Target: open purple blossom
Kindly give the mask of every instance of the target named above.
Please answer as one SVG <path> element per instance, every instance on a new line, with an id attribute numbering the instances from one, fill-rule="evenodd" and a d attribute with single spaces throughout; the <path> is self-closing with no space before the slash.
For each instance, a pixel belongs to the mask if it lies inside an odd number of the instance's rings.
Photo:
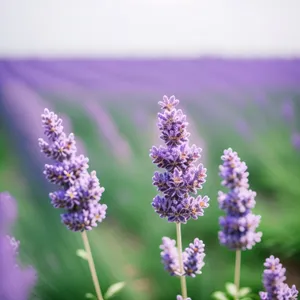
<path id="1" fill-rule="evenodd" d="M 190 134 L 187 130 L 187 126 L 186 117 L 181 110 L 175 107 L 180 103 L 174 96 L 170 97 L 165 96 L 159 103 L 163 111 L 158 114 L 158 127 L 161 133 L 160 137 L 166 145 L 157 147 L 153 146 L 150 152 L 151 161 L 160 168 L 165 169 L 165 172 L 155 172 L 153 178 L 153 184 L 162 195 L 157 195 L 153 200 L 152 205 L 161 218 L 167 218 L 169 222 L 185 223 L 191 218 L 196 219 L 204 214 L 204 209 L 208 207 L 209 198 L 200 196 L 194 197 L 205 182 L 206 174 L 206 168 L 201 164 L 196 164 L 202 150 L 194 145 L 189 146 L 189 138 Z"/>
<path id="2" fill-rule="evenodd" d="M 61 217 L 63 223 L 72 231 L 79 231 L 90 230 L 98 225 L 98 223 L 105 219 L 107 206 L 99 203 L 103 192 L 104 188 L 100 186 L 99 180 L 95 171 L 89 172 L 88 158 L 83 155 L 77 155 L 77 149 L 74 134 L 72 133 L 67 136 L 63 131 L 62 120 L 56 114 L 46 109 L 42 115 L 42 124 L 44 128 L 44 132 L 49 141 L 39 139 L 39 145 L 43 153 L 53 161 L 53 163 L 45 165 L 44 175 L 48 181 L 59 186 L 58 190 L 49 194 L 51 200 L 51 204 L 56 208 L 61 208 L 65 210 Z"/>
<path id="3" fill-rule="evenodd" d="M 262 234 L 261 232 L 256 232 L 256 230 L 259 225 L 261 217 L 256 215 L 252 214 L 252 210 L 256 204 L 255 199 L 256 193 L 249 189 L 248 175 L 246 163 L 241 161 L 236 152 L 235 152 L 230 148 L 225 150 L 221 158 L 224 162 L 220 167 L 220 176 L 222 179 L 222 185 L 228 188 L 229 192 L 226 193 L 219 191 L 218 196 L 219 207 L 226 213 L 226 216 L 221 216 L 219 222 L 222 230 L 219 233 L 219 237 L 220 243 L 233 250 L 243 250 L 250 249 L 258 242 L 260 242 Z"/>
<path id="4" fill-rule="evenodd" d="M 18 252 L 19 242 L 14 238 L 7 235 L 9 229 L 15 220 L 16 216 L 16 207 L 14 199 L 7 193 L 0 193 L 0 269 L 0 300 L 28 300 L 30 296 L 32 288 L 34 287 L 36 280 L 36 271 L 31 267 L 27 267 L 25 268 L 21 267 L 18 261 Z"/>
<path id="5" fill-rule="evenodd" d="M 265 269 L 263 273 L 263 284 L 266 292 L 260 292 L 260 296 L 261 300 L 272 300 L 276 299 L 281 300 L 296 300 L 298 295 L 298 291 L 294 285 L 290 288 L 285 282 L 286 279 L 285 274 L 286 270 L 280 262 L 280 260 L 272 255 L 268 258 L 266 260 L 264 264 Z"/>
<path id="6" fill-rule="evenodd" d="M 166 271 L 170 273 L 171 276 L 178 275 L 194 277 L 198 274 L 201 274 L 201 270 L 204 265 L 203 259 L 205 255 L 204 252 L 204 245 L 202 241 L 197 238 L 183 251 L 182 256 L 183 258 L 184 274 L 180 274 L 179 259 L 178 250 L 176 247 L 176 241 L 171 239 L 165 236 L 162 240 L 163 243 L 160 247 L 162 250 L 161 254 L 162 262 L 164 265 Z"/>

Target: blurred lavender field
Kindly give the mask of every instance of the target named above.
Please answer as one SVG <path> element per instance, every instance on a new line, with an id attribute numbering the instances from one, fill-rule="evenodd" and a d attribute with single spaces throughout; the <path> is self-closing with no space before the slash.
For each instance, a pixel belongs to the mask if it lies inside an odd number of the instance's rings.
<path id="1" fill-rule="evenodd" d="M 105 190 L 102 201 L 108 205 L 107 220 L 90 234 L 100 282 L 105 291 L 110 284 L 119 281 L 126 281 L 128 286 L 114 299 L 172 300 L 179 291 L 178 279 L 170 277 L 161 266 L 159 245 L 163 235 L 175 238 L 175 226 L 158 218 L 150 204 L 156 193 L 151 180 L 154 168 L 148 155 L 150 146 L 159 143 L 156 125 L 157 102 L 165 95 L 174 95 L 181 100 L 181 106 L 188 117 L 192 134 L 191 142 L 203 147 L 203 161 L 208 170 L 207 182 L 202 192 L 212 199 L 204 217 L 183 226 L 183 246 L 197 235 L 206 245 L 205 265 L 201 276 L 188 280 L 189 293 L 192 299 L 209 299 L 213 291 L 223 289 L 224 283 L 233 280 L 234 253 L 219 245 L 217 234 L 219 229 L 218 217 L 222 214 L 217 205 L 217 192 L 220 188 L 218 167 L 223 149 L 230 147 L 237 151 L 249 167 L 251 188 L 258 193 L 255 213 L 262 215 L 263 241 L 251 251 L 243 253 L 241 286 L 250 286 L 256 292 L 262 289 L 261 275 L 265 258 L 271 254 L 279 257 L 288 270 L 287 281 L 300 286 L 300 237 L 298 233 L 300 204 L 300 60 L 235 60 L 205 59 L 197 60 L 1 60 L 0 66 L 0 191 L 8 190 L 18 201 L 19 217 L 13 233 L 21 242 L 20 253 L 23 261 L 33 265 L 39 274 L 39 281 L 34 292 L 38 299 L 84 299 L 85 293 L 93 291 L 87 263 L 76 255 L 76 250 L 83 247 L 79 234 L 68 231 L 60 222 L 59 211 L 53 209 L 47 195 L 55 188 L 47 183 L 42 174 L 44 159 L 40 153 L 37 140 L 42 134 L 40 115 L 45 107 L 53 109 L 63 118 L 68 131 L 73 131 L 80 140 L 80 150 L 89 156 L 91 169 L 95 169 Z"/>

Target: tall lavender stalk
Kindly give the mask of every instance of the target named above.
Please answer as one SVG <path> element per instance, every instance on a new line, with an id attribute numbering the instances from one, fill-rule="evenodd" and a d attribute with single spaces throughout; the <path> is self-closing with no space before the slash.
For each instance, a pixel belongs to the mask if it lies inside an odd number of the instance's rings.
<path id="1" fill-rule="evenodd" d="M 43 153 L 48 157 L 54 161 L 53 164 L 46 164 L 44 173 L 48 181 L 59 186 L 59 190 L 49 194 L 52 205 L 56 208 L 60 208 L 66 210 L 61 216 L 62 222 L 66 225 L 69 230 L 82 233 L 82 237 L 88 259 L 90 270 L 95 288 L 98 300 L 103 300 L 103 299 L 88 239 L 86 232 L 97 226 L 106 216 L 107 205 L 99 203 L 104 189 L 100 184 L 95 171 L 88 173 L 88 158 L 82 155 L 77 155 L 77 151 L 74 134 L 72 133 L 67 136 L 63 130 L 62 121 L 55 113 L 45 109 L 42 115 L 42 124 L 48 141 L 39 138 L 39 145 Z"/>
<path id="2" fill-rule="evenodd" d="M 219 207 L 225 212 L 226 216 L 220 217 L 220 225 L 222 230 L 219 233 L 219 240 L 221 244 L 226 246 L 230 249 L 236 251 L 235 275 L 234 280 L 238 292 L 239 290 L 240 273 L 241 263 L 241 250 L 251 249 L 257 242 L 260 242 L 262 234 L 261 232 L 255 232 L 260 222 L 260 216 L 254 215 L 251 211 L 254 207 L 256 203 L 255 200 L 256 193 L 249 189 L 247 167 L 245 163 L 241 161 L 236 152 L 235 152 L 230 148 L 225 150 L 221 158 L 224 162 L 220 167 L 220 176 L 222 179 L 222 185 L 230 190 L 226 193 L 219 191 L 218 196 Z M 239 299 L 237 294 L 235 299 Z"/>
<path id="3" fill-rule="evenodd" d="M 204 214 L 204 209 L 208 207 L 209 198 L 206 196 L 191 196 L 191 194 L 197 194 L 198 189 L 202 189 L 202 185 L 205 181 L 206 175 L 206 170 L 202 164 L 195 165 L 195 163 L 200 157 L 201 149 L 196 147 L 195 145 L 189 146 L 189 138 L 190 134 L 187 130 L 187 126 L 186 117 L 181 110 L 175 107 L 180 103 L 174 96 L 170 97 L 164 96 L 162 101 L 159 102 L 163 112 L 158 113 L 158 127 L 161 133 L 160 137 L 166 145 L 157 147 L 153 146 L 149 153 L 153 161 L 159 168 L 166 169 L 162 172 L 155 172 L 153 178 L 153 184 L 161 194 L 154 197 L 152 205 L 161 218 L 165 218 L 170 222 L 176 223 L 177 243 L 177 250 L 176 247 L 176 242 L 167 237 L 163 238 L 161 257 L 166 270 L 172 275 L 180 276 L 182 296 L 178 295 L 178 299 L 187 299 L 187 290 L 185 277 L 188 276 L 194 277 L 200 273 L 204 264 L 203 260 L 204 256 L 204 245 L 202 241 L 197 238 L 182 252 L 182 245 L 181 224 L 185 224 L 191 218 L 196 219 Z"/>

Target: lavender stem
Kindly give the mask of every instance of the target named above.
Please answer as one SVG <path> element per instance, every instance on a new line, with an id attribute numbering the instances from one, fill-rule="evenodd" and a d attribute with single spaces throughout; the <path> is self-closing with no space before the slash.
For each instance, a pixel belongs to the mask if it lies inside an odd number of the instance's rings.
<path id="1" fill-rule="evenodd" d="M 235 297 L 235 300 L 238 300 L 239 298 L 239 294 L 238 296 L 239 291 L 240 279 L 241 259 L 241 250 L 237 249 L 239 250 L 236 250 L 235 270 L 234 281 L 234 283 L 236 287 L 237 293 Z"/>
<path id="2" fill-rule="evenodd" d="M 187 292 L 186 279 L 184 275 L 183 274 L 184 272 L 182 254 L 182 246 L 181 227 L 181 223 L 176 223 L 177 242 L 178 251 L 178 255 L 180 272 L 181 276 L 180 275 L 181 289 L 183 300 L 187 299 Z"/>
<path id="3" fill-rule="evenodd" d="M 94 261 L 93 259 L 91 250 L 86 231 L 83 231 L 82 233 L 82 237 L 86 253 L 87 253 L 88 261 L 91 274 L 95 289 L 97 297 L 97 300 L 104 300 L 103 296 L 102 295 L 99 282 L 96 271 Z"/>

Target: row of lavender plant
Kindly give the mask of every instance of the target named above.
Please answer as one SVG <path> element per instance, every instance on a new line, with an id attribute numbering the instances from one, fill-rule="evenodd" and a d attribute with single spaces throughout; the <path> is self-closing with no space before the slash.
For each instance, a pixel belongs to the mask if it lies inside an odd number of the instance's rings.
<path id="1" fill-rule="evenodd" d="M 165 146 L 152 147 L 150 154 L 153 162 L 160 168 L 166 169 L 164 173 L 155 172 L 153 179 L 153 184 L 164 196 L 156 196 L 153 200 L 152 204 L 156 212 L 163 218 L 176 223 L 178 251 L 176 247 L 176 241 L 167 237 L 163 238 L 161 257 L 166 270 L 173 276 L 180 276 L 182 295 L 177 295 L 177 300 L 192 300 L 188 297 L 185 276 L 194 276 L 200 274 L 204 263 L 204 243 L 197 238 L 182 253 L 180 223 L 184 224 L 191 218 L 196 219 L 204 213 L 204 208 L 208 207 L 209 198 L 200 196 L 194 197 L 189 194 L 197 194 L 197 190 L 202 188 L 206 175 L 206 170 L 202 164 L 194 165 L 200 156 L 201 149 L 194 145 L 189 147 L 189 134 L 187 130 L 187 124 L 186 117 L 181 110 L 176 108 L 180 101 L 173 96 L 169 98 L 164 96 L 163 101 L 159 103 L 164 113 L 158 113 L 158 127 L 161 133 L 160 138 L 165 142 Z M 254 215 L 251 211 L 254 207 L 256 193 L 249 189 L 247 166 L 230 147 L 221 156 L 223 163 L 220 167 L 221 184 L 230 190 L 226 193 L 219 191 L 218 197 L 219 207 L 225 212 L 225 216 L 220 217 L 219 221 L 221 229 L 219 233 L 219 240 L 221 244 L 236 252 L 236 257 L 234 277 L 234 288 L 231 293 L 235 300 L 241 299 L 248 294 L 249 290 L 240 289 L 241 251 L 250 249 L 261 240 L 262 232 L 255 232 L 260 222 L 261 216 Z M 280 263 L 279 259 L 271 255 L 264 263 L 265 269 L 263 275 L 264 292 L 260 292 L 260 299 L 265 300 L 290 300 L 297 299 L 298 292 L 294 284 L 291 288 L 285 283 L 285 270 Z M 214 295 L 221 300 L 227 300 L 225 293 L 219 292 Z"/>
<path id="2" fill-rule="evenodd" d="M 176 108 L 180 101 L 173 96 L 169 98 L 164 96 L 162 101 L 158 102 L 162 110 L 158 115 L 158 127 L 161 133 L 160 137 L 166 145 L 157 147 L 153 146 L 150 152 L 150 156 L 155 164 L 164 171 L 154 173 L 153 184 L 161 194 L 156 196 L 152 201 L 152 205 L 159 216 L 176 225 L 177 242 L 167 237 L 162 238 L 161 253 L 162 261 L 166 270 L 173 276 L 179 276 L 181 284 L 181 295 L 177 295 L 177 300 L 189 300 L 186 282 L 186 276 L 193 277 L 201 273 L 205 257 L 203 240 L 195 238 L 183 252 L 181 225 L 192 219 L 196 220 L 204 214 L 204 209 L 208 207 L 209 197 L 196 195 L 205 182 L 206 170 L 202 164 L 195 164 L 200 157 L 201 149 L 188 143 L 190 134 L 187 130 L 188 123 L 182 110 Z M 62 121 L 55 113 L 46 109 L 42 115 L 42 123 L 47 140 L 39 139 L 39 145 L 43 153 L 52 160 L 52 164 L 46 164 L 44 173 L 48 181 L 57 185 L 60 189 L 49 194 L 53 207 L 66 210 L 60 217 L 69 230 L 81 233 L 91 274 L 95 289 L 97 300 L 104 300 L 100 286 L 86 231 L 90 231 L 106 218 L 107 205 L 99 203 L 104 189 L 100 184 L 95 171 L 89 173 L 88 158 L 82 155 L 78 155 L 74 136 L 71 132 L 68 136 L 63 130 Z M 247 292 L 239 287 L 241 263 L 241 252 L 251 248 L 261 240 L 262 232 L 256 232 L 261 217 L 255 215 L 250 211 L 254 208 L 256 193 L 249 189 L 247 166 L 241 161 L 236 152 L 229 148 L 225 151 L 221 158 L 224 162 L 220 167 L 220 174 L 223 186 L 230 190 L 226 193 L 219 191 L 218 199 L 219 205 L 226 215 L 220 218 L 221 230 L 218 235 L 221 244 L 236 252 L 236 259 L 234 281 L 234 291 L 230 294 L 236 299 L 242 299 L 248 296 Z M 4 193 L 0 193 L 0 214 L 8 217 L 0 219 L 0 278 L 7 278 L 0 282 L 0 299 L 7 300 L 22 300 L 28 299 L 28 292 L 36 279 L 33 270 L 21 272 L 16 260 L 18 243 L 14 238 L 4 238 L 7 231 L 7 223 L 11 223 L 10 210 L 4 209 L 13 203 L 13 198 Z M 298 292 L 295 286 L 289 287 L 285 282 L 285 270 L 278 259 L 271 255 L 264 264 L 265 268 L 263 275 L 264 292 L 260 292 L 260 299 L 265 300 L 289 300 L 297 299 Z M 16 276 L 20 294 L 10 292 L 16 285 Z M 227 299 L 224 293 L 219 292 L 214 295 L 220 299 Z M 5 256 L 5 263 L 1 261 Z"/>

